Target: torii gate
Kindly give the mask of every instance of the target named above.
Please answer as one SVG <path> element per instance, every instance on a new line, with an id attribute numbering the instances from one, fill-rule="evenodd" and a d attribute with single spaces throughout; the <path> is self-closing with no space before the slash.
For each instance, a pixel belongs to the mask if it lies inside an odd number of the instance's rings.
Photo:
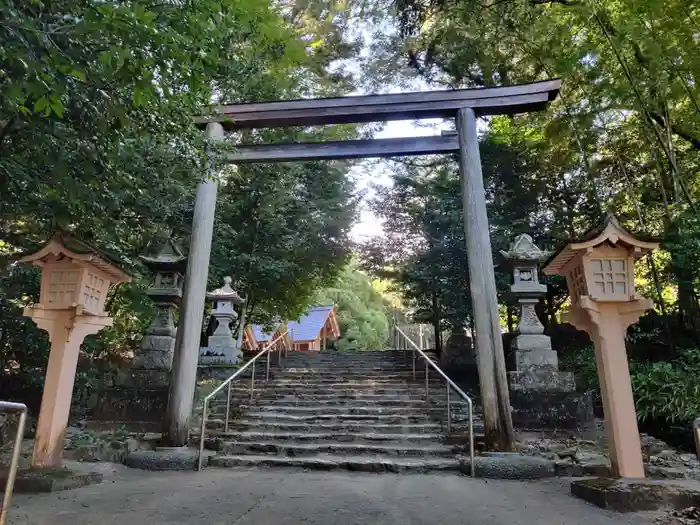
<path id="1" fill-rule="evenodd" d="M 504 114 L 515 114 L 540 110 L 557 97 L 562 81 L 555 79 L 536 83 L 500 87 L 281 101 L 228 105 L 211 108 L 209 115 L 196 118 L 198 124 L 206 127 L 206 136 L 214 140 L 223 140 L 226 130 L 378 122 L 397 120 L 439 118 L 456 119 L 457 135 L 391 139 L 357 140 L 316 143 L 238 145 L 235 153 L 210 162 L 205 179 L 199 183 L 196 196 L 185 287 L 173 363 L 170 397 L 164 424 L 166 439 L 170 446 L 184 446 L 187 442 L 197 374 L 198 351 L 211 251 L 218 181 L 215 175 L 217 162 L 237 164 L 403 156 L 459 152 L 459 161 L 472 303 L 474 307 L 475 342 L 481 390 L 486 438 L 505 435 L 510 442 L 513 436 L 491 247 L 476 123 L 477 117 Z M 495 396 L 497 388 L 506 395 Z M 493 417 L 501 413 L 501 421 Z"/>

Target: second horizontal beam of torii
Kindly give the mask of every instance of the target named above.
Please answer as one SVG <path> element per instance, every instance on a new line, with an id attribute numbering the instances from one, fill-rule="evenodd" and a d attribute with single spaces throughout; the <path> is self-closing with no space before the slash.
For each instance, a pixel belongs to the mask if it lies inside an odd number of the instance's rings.
<path id="1" fill-rule="evenodd" d="M 324 160 L 365 158 L 385 158 L 389 157 L 452 153 L 459 151 L 459 142 L 456 134 L 446 135 L 400 138 L 336 141 L 313 143 L 298 143 L 247 145 L 237 145 L 234 152 L 226 154 L 222 159 L 225 163 L 236 164 L 287 162 L 294 161 L 298 162 Z"/>

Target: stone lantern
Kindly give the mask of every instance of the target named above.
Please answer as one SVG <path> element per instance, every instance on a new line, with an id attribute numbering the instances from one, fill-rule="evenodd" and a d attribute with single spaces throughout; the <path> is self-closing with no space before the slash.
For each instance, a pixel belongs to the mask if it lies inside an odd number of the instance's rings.
<path id="1" fill-rule="evenodd" d="M 559 371 L 557 353 L 552 349 L 551 338 L 544 333 L 544 328 L 537 315 L 535 308 L 539 301 L 547 292 L 547 286 L 539 282 L 539 264 L 547 258 L 548 254 L 537 247 L 529 235 L 521 234 L 515 239 L 508 252 L 501 250 L 501 254 L 512 271 L 513 284 L 510 288 L 512 298 L 516 300 L 520 311 L 516 334 L 511 343 L 515 356 L 515 370 L 509 373 L 513 422 L 518 427 L 549 429 L 576 428 L 584 426 L 594 418 L 588 396 L 576 393 L 573 373 Z"/>
<path id="2" fill-rule="evenodd" d="M 187 259 L 177 245 L 170 241 L 166 241 L 160 248 L 155 256 L 140 256 L 141 261 L 155 274 L 153 285 L 145 292 L 154 302 L 156 309 L 156 314 L 134 358 L 132 365 L 132 370 L 154 371 L 148 374 L 150 386 L 169 386 L 168 373 L 171 369 L 176 335 L 176 328 L 174 322 L 174 314 L 181 301 L 185 267 Z"/>
<path id="3" fill-rule="evenodd" d="M 510 288 L 512 297 L 516 299 L 520 309 L 519 322 L 516 329 L 517 335 L 513 342 L 516 352 L 516 377 L 511 376 L 512 387 L 517 388 L 521 386 L 518 377 L 529 372 L 539 372 L 541 377 L 527 379 L 526 384 L 531 387 L 533 382 L 553 382 L 560 386 L 560 381 L 547 377 L 549 372 L 558 372 L 558 361 L 556 353 L 552 349 L 550 337 L 544 334 L 544 328 L 537 315 L 535 308 L 539 301 L 547 292 L 547 287 L 539 282 L 539 264 L 547 258 L 548 254 L 537 247 L 529 235 L 521 234 L 515 240 L 508 251 L 500 251 L 502 255 L 512 269 L 513 283 Z M 566 390 L 573 390 L 573 375 L 567 373 L 565 382 Z"/>
<path id="4" fill-rule="evenodd" d="M 233 337 L 230 325 L 238 318 L 238 314 L 234 311 L 234 305 L 242 305 L 245 301 L 231 286 L 232 281 L 231 277 L 224 277 L 224 286 L 206 294 L 206 298 L 213 301 L 213 309 L 211 316 L 217 323 L 215 331 L 209 338 L 208 347 L 204 350 L 211 355 L 209 361 L 215 360 L 224 363 L 236 363 L 242 356 L 242 352 Z"/>
<path id="5" fill-rule="evenodd" d="M 71 403 L 73 387 L 80 346 L 87 335 L 94 334 L 113 324 L 104 309 L 105 300 L 111 284 L 129 281 L 130 277 L 103 253 L 79 241 L 56 234 L 40 251 L 23 256 L 18 262 L 29 262 L 41 268 L 41 287 L 39 303 L 25 309 L 24 315 L 32 318 L 39 328 L 48 332 L 51 345 L 33 453 L 32 465 L 36 467 L 57 466 L 60 462 Z"/>
<path id="6" fill-rule="evenodd" d="M 587 232 L 582 240 L 569 244 L 551 258 L 543 270 L 548 275 L 558 274 L 566 277 L 572 306 L 562 319 L 587 332 L 595 345 L 596 363 L 601 389 L 608 438 L 611 444 L 611 462 L 614 476 L 640 478 L 645 476 L 633 394 L 625 345 L 626 328 L 653 306 L 652 301 L 639 296 L 635 293 L 634 274 L 635 261 L 658 246 L 657 242 L 637 238 L 622 228 L 614 217 L 609 216 L 601 225 Z"/>
<path id="7" fill-rule="evenodd" d="M 114 383 L 101 390 L 91 411 L 90 424 L 97 424 L 99 428 L 124 427 L 134 431 L 160 431 L 163 414 L 167 407 L 176 334 L 174 317 L 182 296 L 183 274 L 187 259 L 176 244 L 168 239 L 153 256 L 140 256 L 141 261 L 154 273 L 152 286 L 147 289 L 146 293 L 155 305 L 156 313 L 140 344 L 129 369 L 120 371 Z"/>

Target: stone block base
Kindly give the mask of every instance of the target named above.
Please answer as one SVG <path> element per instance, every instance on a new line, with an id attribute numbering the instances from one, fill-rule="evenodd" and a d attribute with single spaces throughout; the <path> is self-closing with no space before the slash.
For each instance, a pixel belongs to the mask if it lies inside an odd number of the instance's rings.
<path id="1" fill-rule="evenodd" d="M 170 370 L 157 370 L 131 369 L 119 372 L 115 382 L 117 387 L 121 387 L 129 389 L 144 390 L 154 390 L 169 389 L 171 374 Z"/>
<path id="2" fill-rule="evenodd" d="M 513 391 L 521 390 L 525 391 L 530 390 L 535 390 L 555 392 L 571 392 L 575 391 L 575 378 L 572 372 L 560 372 L 552 370 L 540 369 L 533 369 L 525 371 L 514 371 L 508 373 L 510 388 Z"/>
<path id="3" fill-rule="evenodd" d="M 39 493 L 52 492 L 82 487 L 93 484 L 100 483 L 103 478 L 102 474 L 95 472 L 78 472 L 65 468 L 58 467 L 56 468 L 33 468 L 18 471 L 15 481 L 14 492 L 21 493 Z M 3 470 L 0 474 L 0 485 L 4 487 L 7 480 L 7 472 Z"/>
<path id="4" fill-rule="evenodd" d="M 208 380 L 212 380 L 223 381 L 227 379 L 237 371 L 241 367 L 233 364 L 209 364 L 199 363 L 197 371 L 197 382 Z"/>
<path id="5" fill-rule="evenodd" d="M 647 511 L 668 508 L 679 510 L 693 506 L 700 506 L 700 482 L 682 482 L 647 480 L 633 480 L 602 478 L 595 478 L 574 481 L 571 485 L 571 494 L 602 508 L 622 512 L 628 512 Z"/>
<path id="6" fill-rule="evenodd" d="M 534 390 L 511 390 L 512 417 L 514 426 L 519 429 L 528 430 L 573 430 L 587 427 L 595 421 L 590 393 L 564 392 L 553 392 Z"/>
<path id="7" fill-rule="evenodd" d="M 478 374 L 475 356 L 471 338 L 463 334 L 457 333 L 452 333 L 443 346 L 440 358 L 440 365 L 447 375 L 454 380 L 476 379 Z"/>
<path id="8" fill-rule="evenodd" d="M 160 430 L 163 417 L 167 408 L 169 389 L 165 387 L 147 389 L 139 388 L 112 387 L 104 390 L 99 394 L 98 399 L 92 410 L 90 429 L 108 429 L 123 426 L 132 431 L 149 432 Z"/>
<path id="9" fill-rule="evenodd" d="M 127 456 L 124 462 L 126 466 L 143 470 L 160 471 L 191 471 L 196 469 L 199 456 L 197 449 L 192 449 L 185 447 L 179 447 L 177 448 L 156 448 L 156 450 L 139 451 Z"/>

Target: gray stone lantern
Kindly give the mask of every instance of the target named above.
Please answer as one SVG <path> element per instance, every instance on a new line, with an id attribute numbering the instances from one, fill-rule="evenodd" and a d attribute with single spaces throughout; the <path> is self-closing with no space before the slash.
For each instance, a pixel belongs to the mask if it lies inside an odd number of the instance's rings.
<path id="1" fill-rule="evenodd" d="M 547 294 L 547 286 L 539 282 L 539 265 L 546 260 L 549 254 L 536 246 L 529 235 L 521 234 L 515 240 L 508 251 L 500 251 L 512 273 L 511 296 L 519 305 L 519 320 L 516 330 L 516 335 L 511 344 L 515 355 L 515 370 L 508 373 L 513 411 L 513 421 L 516 426 L 527 428 L 575 428 L 592 420 L 592 414 L 588 397 L 576 394 L 573 373 L 559 371 L 557 354 L 552 348 L 550 337 L 544 334 L 544 328 L 537 315 L 535 308 L 541 297 Z"/>
<path id="2" fill-rule="evenodd" d="M 232 281 L 231 277 L 224 277 L 224 286 L 206 294 L 206 298 L 213 301 L 213 308 L 211 316 L 217 323 L 215 331 L 209 338 L 209 342 L 206 351 L 213 360 L 225 363 L 236 363 L 242 356 L 242 351 L 238 347 L 231 330 L 231 324 L 239 317 L 234 309 L 235 305 L 242 305 L 245 301 L 231 286 Z"/>
<path id="3" fill-rule="evenodd" d="M 549 346 L 550 350 L 549 337 L 543 335 L 544 329 L 534 309 L 542 296 L 546 295 L 547 287 L 539 282 L 538 266 L 547 258 L 548 254 L 537 247 L 528 234 L 521 234 L 516 238 L 509 251 L 500 251 L 502 255 L 512 269 L 513 283 L 510 288 L 512 297 L 516 298 L 520 311 L 519 321 L 516 331 L 518 335 L 516 342 L 518 348 L 528 349 L 538 347 Z M 553 358 L 556 367 L 556 353 Z"/>
<path id="4" fill-rule="evenodd" d="M 176 331 L 174 320 L 174 314 L 180 303 L 182 295 L 185 268 L 187 259 L 182 253 L 178 246 L 171 241 L 167 241 L 160 248 L 155 256 L 139 256 L 142 261 L 155 275 L 153 285 L 145 292 L 153 301 L 156 307 L 156 314 L 134 358 L 132 369 L 137 370 L 149 370 L 167 372 L 171 370 L 175 343 Z M 169 383 L 166 374 L 151 374 L 151 385 L 160 385 Z"/>
<path id="5" fill-rule="evenodd" d="M 154 273 L 153 283 L 146 292 L 156 307 L 155 315 L 135 354 L 130 368 L 118 374 L 114 385 L 105 388 L 99 395 L 91 415 L 92 420 L 99 421 L 103 428 L 124 426 L 132 431 L 160 431 L 163 414 L 167 407 L 176 334 L 175 313 L 180 303 L 187 259 L 176 244 L 168 239 L 153 256 L 140 256 L 141 261 Z"/>

